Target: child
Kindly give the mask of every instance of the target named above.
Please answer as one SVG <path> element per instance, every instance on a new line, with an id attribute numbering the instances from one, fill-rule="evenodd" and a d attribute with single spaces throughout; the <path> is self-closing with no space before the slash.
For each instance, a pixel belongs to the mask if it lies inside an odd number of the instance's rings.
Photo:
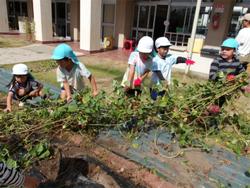
<path id="1" fill-rule="evenodd" d="M 98 94 L 97 89 L 96 82 L 93 75 L 90 72 L 78 59 L 70 46 L 66 44 L 60 44 L 54 49 L 53 54 L 51 58 L 57 62 L 59 66 L 58 65 L 57 72 L 57 81 L 62 83 L 61 84 L 61 99 L 65 100 L 66 99 L 69 103 L 72 99 L 72 95 L 75 91 L 79 90 L 84 89 L 84 82 L 83 77 L 85 77 L 89 79 L 92 89 L 93 96 L 95 96 Z"/>
<path id="2" fill-rule="evenodd" d="M 24 64 L 17 64 L 13 66 L 12 72 L 13 76 L 11 82 L 7 85 L 9 88 L 9 90 L 7 98 L 7 108 L 3 111 L 7 112 L 11 112 L 12 108 L 12 99 L 18 100 L 19 102 L 19 106 L 23 106 L 23 102 L 24 102 L 28 99 L 32 99 L 32 97 L 42 96 L 42 91 L 43 85 L 40 83 L 34 80 L 33 76 L 28 72 L 28 67 Z"/>
<path id="3" fill-rule="evenodd" d="M 19 187 L 23 186 L 26 188 L 34 188 L 38 187 L 40 182 L 35 178 L 30 176 L 24 176 L 20 173 L 15 170 L 16 169 L 11 169 L 7 167 L 5 163 L 1 162 L 0 163 L 0 186 L 10 186 Z"/>
<path id="4" fill-rule="evenodd" d="M 126 95 L 130 96 L 134 96 L 141 93 L 141 84 L 148 74 L 151 69 L 152 63 L 152 59 L 150 55 L 153 49 L 153 40 L 150 36 L 145 36 L 140 39 L 137 47 L 137 51 L 131 53 L 128 61 L 128 65 L 129 65 L 123 77 L 122 84 L 125 90 Z"/>
<path id="5" fill-rule="evenodd" d="M 243 66 L 240 62 L 236 57 L 236 52 L 238 48 L 239 44 L 238 43 L 235 39 L 231 38 L 228 38 L 222 43 L 221 48 L 220 57 L 216 58 L 212 63 L 210 68 L 209 79 L 210 80 L 214 80 L 214 81 L 218 80 L 221 76 L 233 75 L 235 76 L 239 74 L 245 70 Z"/>
<path id="6" fill-rule="evenodd" d="M 157 54 L 153 59 L 153 67 L 152 69 L 153 73 L 151 79 L 152 86 L 153 85 L 159 85 L 161 80 L 163 80 L 167 81 L 167 85 L 171 83 L 171 76 L 172 66 L 175 64 L 181 63 L 192 64 L 195 62 L 191 60 L 183 57 L 181 57 L 175 56 L 171 54 L 168 54 L 169 48 L 172 45 L 166 37 L 160 37 L 155 41 L 155 45 L 157 50 Z M 151 98 L 155 100 L 156 99 L 158 94 L 162 95 L 166 92 L 163 91 L 157 94 L 157 92 L 153 90 L 151 92 Z"/>

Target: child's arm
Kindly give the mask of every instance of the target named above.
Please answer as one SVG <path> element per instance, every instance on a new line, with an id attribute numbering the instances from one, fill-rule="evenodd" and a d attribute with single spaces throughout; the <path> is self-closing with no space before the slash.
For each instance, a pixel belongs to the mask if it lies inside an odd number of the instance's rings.
<path id="1" fill-rule="evenodd" d="M 236 69 L 236 74 L 239 74 L 245 71 L 246 71 L 241 62 L 238 67 Z"/>
<path id="2" fill-rule="evenodd" d="M 98 94 L 97 87 L 95 79 L 93 75 L 90 75 L 88 78 L 90 82 L 92 90 L 93 96 L 96 96 Z"/>
<path id="3" fill-rule="evenodd" d="M 216 80 L 217 76 L 217 72 L 219 71 L 219 65 L 217 60 L 216 60 L 214 61 L 213 61 L 210 67 L 209 78 L 209 80 Z"/>
<path id="4" fill-rule="evenodd" d="M 140 77 L 141 81 L 143 81 L 148 75 L 150 71 L 151 70 L 146 70 L 144 74 Z"/>
<path id="5" fill-rule="evenodd" d="M 37 88 L 30 92 L 29 95 L 29 96 L 34 97 L 36 97 L 40 95 L 41 94 L 39 94 L 43 87 L 43 85 L 41 83 L 37 82 L 36 83 L 37 87 L 36 85 Z"/>
<path id="6" fill-rule="evenodd" d="M 13 93 L 12 92 L 8 92 L 7 101 L 6 103 L 7 105 L 6 109 L 3 111 L 7 112 L 11 112 L 12 110 L 12 103 Z"/>
<path id="7" fill-rule="evenodd" d="M 18 172 L 14 169 L 8 168 L 5 163 L 1 162 L 0 163 L 0 175 L 1 173 L 0 180 L 0 186 L 10 186 L 19 187 L 23 186 L 26 188 L 34 188 L 38 187 L 38 186 L 40 182 L 35 178 L 28 176 L 24 176 L 20 173 Z"/>
<path id="8" fill-rule="evenodd" d="M 125 87 L 125 90 L 127 90 L 131 88 L 133 84 L 133 80 L 135 72 L 135 66 L 133 65 L 129 65 L 129 70 L 128 81 L 129 85 Z"/>
<path id="9" fill-rule="evenodd" d="M 68 102 L 72 100 L 72 97 L 69 83 L 67 82 L 69 81 L 63 81 L 63 86 L 65 90 L 66 95 L 66 99 Z"/>
<path id="10" fill-rule="evenodd" d="M 187 65 L 191 65 L 195 63 L 193 60 L 183 57 L 179 57 L 181 56 L 177 57 L 176 64 L 182 63 L 186 63 Z"/>
<path id="11" fill-rule="evenodd" d="M 177 64 L 182 63 L 186 63 L 187 58 L 179 56 L 178 58 L 177 56 L 176 63 Z"/>

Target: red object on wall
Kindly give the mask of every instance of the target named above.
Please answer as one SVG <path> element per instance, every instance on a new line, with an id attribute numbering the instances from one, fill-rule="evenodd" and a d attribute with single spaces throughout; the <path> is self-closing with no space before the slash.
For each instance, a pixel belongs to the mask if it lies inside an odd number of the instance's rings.
<path id="1" fill-rule="evenodd" d="M 123 49 L 126 50 L 130 51 L 134 51 L 136 44 L 135 40 L 127 39 L 125 39 L 123 43 Z"/>
<path id="2" fill-rule="evenodd" d="M 213 29 L 218 29 L 220 24 L 220 15 L 217 13 L 213 15 L 212 18 L 212 25 Z"/>

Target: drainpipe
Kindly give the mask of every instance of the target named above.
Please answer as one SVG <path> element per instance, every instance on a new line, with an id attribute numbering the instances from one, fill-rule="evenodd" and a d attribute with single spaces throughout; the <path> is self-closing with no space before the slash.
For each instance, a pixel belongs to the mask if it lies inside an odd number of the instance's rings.
<path id="1" fill-rule="evenodd" d="M 188 56 L 191 60 L 192 58 L 192 52 L 194 45 L 195 38 L 197 27 L 198 21 L 200 10 L 201 4 L 201 0 L 197 0 L 196 8 L 195 13 L 193 25 L 191 34 L 190 43 L 188 51 Z M 187 65 L 185 70 L 185 74 L 189 74 L 188 73 L 190 69 L 190 65 Z"/>

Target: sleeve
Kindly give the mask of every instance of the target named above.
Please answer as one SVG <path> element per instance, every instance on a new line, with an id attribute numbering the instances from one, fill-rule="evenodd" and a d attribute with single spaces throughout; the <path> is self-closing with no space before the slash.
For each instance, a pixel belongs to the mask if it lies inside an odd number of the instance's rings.
<path id="1" fill-rule="evenodd" d="M 219 69 L 219 62 L 216 60 L 214 60 L 211 65 L 210 68 L 209 76 L 209 80 L 215 80 L 217 77 L 217 73 Z"/>
<path id="2" fill-rule="evenodd" d="M 158 67 L 157 59 L 155 58 L 153 58 L 152 63 L 152 68 L 151 66 L 152 70 L 153 71 L 159 70 L 159 65 Z"/>
<path id="3" fill-rule="evenodd" d="M 239 74 L 245 71 L 245 69 L 241 63 L 239 63 L 239 65 L 236 69 L 236 74 Z"/>
<path id="4" fill-rule="evenodd" d="M 14 169 L 10 169 L 2 162 L 0 162 L 0 186 L 12 186 L 21 187 L 23 185 L 24 181 L 24 176 L 22 175 Z"/>
<path id="5" fill-rule="evenodd" d="M 240 45 L 242 45 L 244 41 L 244 37 L 243 36 L 242 31 L 241 29 L 235 39 L 239 44 Z"/>
<path id="6" fill-rule="evenodd" d="M 66 77 L 62 70 L 61 70 L 59 66 L 57 69 L 57 73 L 56 71 L 57 75 L 57 82 L 62 82 L 66 80 Z"/>
<path id="7" fill-rule="evenodd" d="M 139 52 L 132 52 L 129 57 L 128 64 L 130 65 L 134 65 L 135 66 L 136 65 L 136 61 L 138 53 Z"/>
<path id="8" fill-rule="evenodd" d="M 185 58 L 180 56 L 176 58 L 176 64 L 181 63 L 186 63 L 187 58 Z"/>
<path id="9" fill-rule="evenodd" d="M 84 64 L 80 63 L 79 62 L 80 71 L 80 75 L 85 77 L 88 78 L 91 76 L 91 72 L 86 68 Z"/>
<path id="10" fill-rule="evenodd" d="M 39 82 L 35 80 L 32 80 L 31 83 L 32 90 L 33 88 L 34 90 L 39 88 L 40 87 L 44 86 Z"/>
<path id="11" fill-rule="evenodd" d="M 169 54 L 170 55 L 166 57 L 166 60 L 172 65 L 177 64 L 177 59 L 179 58 L 175 55 Z"/>
<path id="12" fill-rule="evenodd" d="M 11 93 L 16 94 L 17 87 L 16 89 L 15 85 L 11 84 L 11 86 L 9 88 L 9 92 L 13 92 Z"/>

